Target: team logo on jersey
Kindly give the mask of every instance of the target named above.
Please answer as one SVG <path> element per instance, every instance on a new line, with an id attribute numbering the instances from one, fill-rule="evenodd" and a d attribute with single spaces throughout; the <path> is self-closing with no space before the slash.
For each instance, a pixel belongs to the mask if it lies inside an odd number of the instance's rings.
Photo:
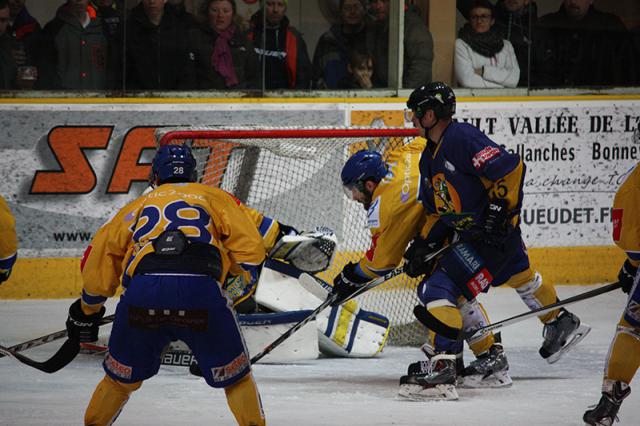
<path id="1" fill-rule="evenodd" d="M 485 163 L 500 154 L 499 148 L 491 146 L 487 146 L 475 154 L 472 160 L 473 167 L 477 170 L 483 169 Z"/>
<path id="2" fill-rule="evenodd" d="M 623 208 L 613 208 L 612 211 L 613 236 L 613 240 L 616 242 L 620 241 L 622 226 L 623 212 Z"/>
<path id="3" fill-rule="evenodd" d="M 212 370 L 213 378 L 214 382 L 223 382 L 232 378 L 243 372 L 249 365 L 249 361 L 247 355 L 243 352 L 237 357 L 225 366 L 213 368 Z"/>
<path id="4" fill-rule="evenodd" d="M 109 371 L 115 375 L 120 378 L 127 379 L 131 379 L 132 375 L 132 367 L 123 364 L 119 362 L 112 357 L 110 353 L 109 353 L 104 361 L 105 368 Z"/>
<path id="5" fill-rule="evenodd" d="M 461 210 L 460 198 L 454 188 L 449 186 L 447 181 L 442 173 L 438 173 L 433 178 L 433 182 L 434 200 L 437 213 L 441 215 L 451 214 Z"/>

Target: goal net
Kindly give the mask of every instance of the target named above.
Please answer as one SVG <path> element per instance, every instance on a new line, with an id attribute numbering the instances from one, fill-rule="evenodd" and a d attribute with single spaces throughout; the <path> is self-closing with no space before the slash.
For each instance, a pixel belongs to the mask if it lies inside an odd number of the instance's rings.
<path id="1" fill-rule="evenodd" d="M 274 219 L 300 230 L 311 230 L 317 226 L 326 226 L 334 230 L 338 239 L 338 252 L 330 268 L 318 276 L 330 283 L 347 262 L 358 261 L 369 247 L 371 238 L 366 225 L 366 213 L 360 204 L 348 199 L 341 188 L 340 172 L 348 157 L 359 149 L 375 150 L 383 154 L 408 142 L 417 135 L 416 129 L 391 128 L 258 128 L 188 127 L 159 128 L 156 133 L 158 144 L 189 144 L 197 160 L 198 176 L 201 183 L 221 188 L 233 194 L 247 205 Z M 393 345 L 419 345 L 425 342 L 426 330 L 413 316 L 412 311 L 417 302 L 416 288 L 418 281 L 403 274 L 358 297 L 361 308 L 381 313 L 390 319 L 391 325 L 389 343 Z"/>

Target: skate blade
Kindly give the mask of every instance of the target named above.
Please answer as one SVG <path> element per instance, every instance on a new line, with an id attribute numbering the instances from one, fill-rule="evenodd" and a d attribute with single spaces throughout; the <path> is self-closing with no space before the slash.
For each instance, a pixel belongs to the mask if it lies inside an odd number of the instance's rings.
<path id="1" fill-rule="evenodd" d="M 399 386 L 398 399 L 416 401 L 441 400 L 458 400 L 458 394 L 454 385 L 446 384 L 437 385 L 434 387 L 426 389 L 419 385 L 405 384 Z"/>
<path id="2" fill-rule="evenodd" d="M 475 375 L 465 376 L 458 384 L 458 388 L 468 388 L 472 389 L 483 388 L 503 388 L 512 386 L 512 380 L 508 373 L 509 372 L 496 372 L 485 378 L 481 375 Z"/>
<path id="3" fill-rule="evenodd" d="M 546 359 L 549 364 L 552 364 L 556 362 L 565 354 L 569 351 L 582 340 L 587 336 L 591 329 L 591 327 L 585 324 L 581 324 L 575 331 L 572 335 L 570 340 L 557 352 L 551 355 Z"/>

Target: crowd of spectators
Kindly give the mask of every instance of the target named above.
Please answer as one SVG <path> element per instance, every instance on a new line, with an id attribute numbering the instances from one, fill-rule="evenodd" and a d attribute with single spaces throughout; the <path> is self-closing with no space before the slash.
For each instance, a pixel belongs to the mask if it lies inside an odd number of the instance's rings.
<path id="1" fill-rule="evenodd" d="M 362 89 L 383 88 L 389 85 L 389 25 L 390 0 L 336 0 L 337 20 L 322 33 L 314 48 L 311 61 L 304 32 L 292 25 L 287 15 L 288 0 L 261 0 L 261 8 L 248 20 L 238 14 L 236 0 L 201 0 L 198 11 L 187 11 L 183 0 L 142 0 L 130 10 L 125 9 L 123 0 L 66 0 L 57 10 L 54 17 L 43 26 L 29 13 L 25 0 L 0 0 L 0 89 L 165 91 L 170 90 L 211 90 Z M 628 30 L 618 16 L 598 10 L 592 0 L 557 0 L 559 10 L 539 17 L 535 0 L 457 0 L 458 9 L 466 22 L 459 27 L 453 59 L 454 85 L 471 88 L 632 86 L 640 83 L 640 26 Z M 405 1 L 403 33 L 402 82 L 403 88 L 414 88 L 432 81 L 435 41 L 420 10 L 410 1 Z M 432 4 L 429 13 L 437 13 L 437 4 Z"/>

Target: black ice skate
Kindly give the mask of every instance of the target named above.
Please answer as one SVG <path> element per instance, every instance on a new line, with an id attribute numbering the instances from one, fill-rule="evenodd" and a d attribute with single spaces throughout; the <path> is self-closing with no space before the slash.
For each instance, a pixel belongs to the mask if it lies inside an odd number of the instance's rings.
<path id="1" fill-rule="evenodd" d="M 629 385 L 620 381 L 606 381 L 601 399 L 595 408 L 586 411 L 582 417 L 586 425 L 595 426 L 611 426 L 617 418 L 617 414 L 620 408 L 621 403 L 631 392 Z"/>
<path id="2" fill-rule="evenodd" d="M 500 343 L 494 343 L 487 352 L 481 354 L 464 369 L 458 383 L 459 387 L 470 388 L 493 388 L 508 387 L 512 385 L 512 380 L 508 373 L 509 367 L 507 359 L 502 346 Z"/>
<path id="3" fill-rule="evenodd" d="M 431 351 L 425 350 L 423 346 L 423 350 L 427 355 L 429 360 L 411 364 L 407 375 L 401 377 L 398 395 L 401 398 L 417 401 L 438 399 L 451 400 L 455 400 L 459 398 L 456 390 L 456 355 L 448 354 L 436 354 Z"/>
<path id="4" fill-rule="evenodd" d="M 585 337 L 592 328 L 587 325 L 581 325 L 579 318 L 575 315 L 561 308 L 560 314 L 555 319 L 544 326 L 543 333 L 544 341 L 539 351 L 540 355 L 550 363 L 556 363 L 564 354 L 570 350 Z"/>

